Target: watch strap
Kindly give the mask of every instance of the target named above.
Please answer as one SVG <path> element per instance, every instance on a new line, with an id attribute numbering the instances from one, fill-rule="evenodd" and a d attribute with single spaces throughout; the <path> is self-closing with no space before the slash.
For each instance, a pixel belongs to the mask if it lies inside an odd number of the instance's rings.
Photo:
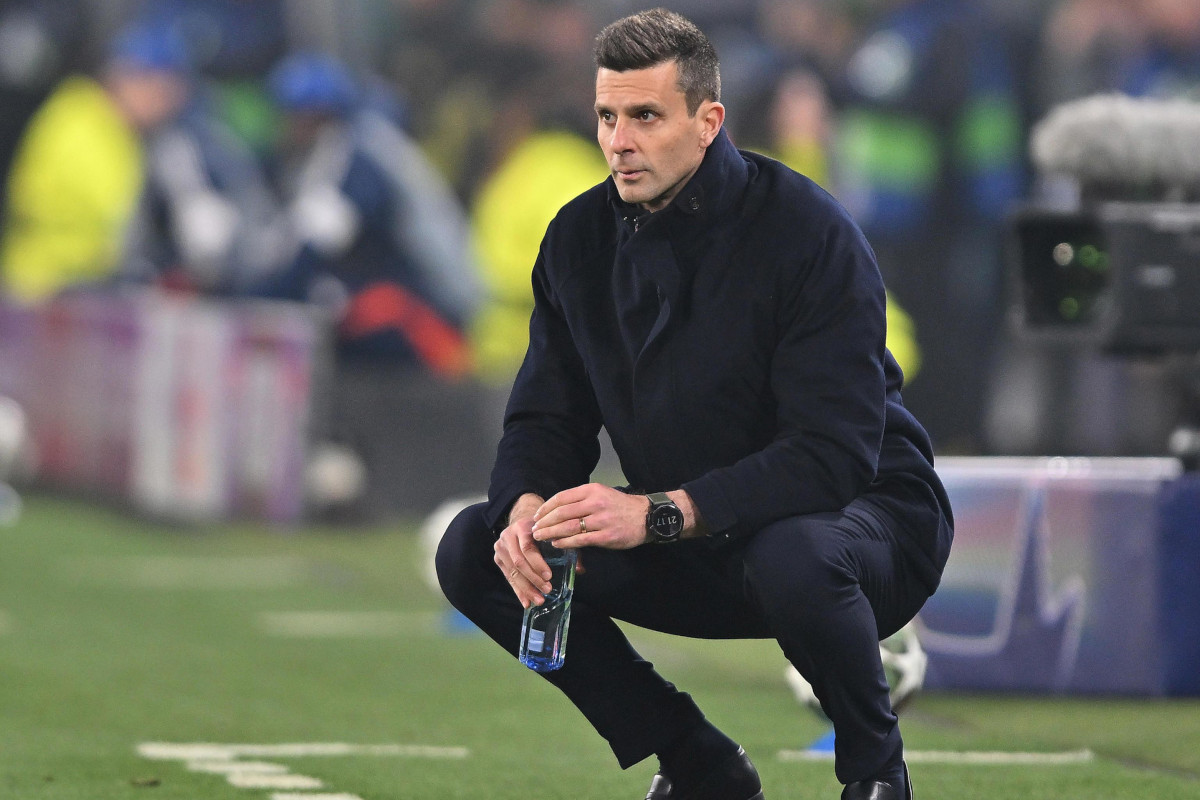
<path id="1" fill-rule="evenodd" d="M 671 504 L 673 502 L 665 492 L 656 492 L 647 494 L 647 496 L 650 501 L 650 510 L 662 505 Z"/>

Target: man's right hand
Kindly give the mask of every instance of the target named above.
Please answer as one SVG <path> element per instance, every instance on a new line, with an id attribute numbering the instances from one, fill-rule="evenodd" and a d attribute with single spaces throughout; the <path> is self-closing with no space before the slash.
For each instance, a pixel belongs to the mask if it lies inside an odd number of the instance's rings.
<path id="1" fill-rule="evenodd" d="M 550 581 L 551 571 L 541 554 L 532 532 L 534 514 L 544 502 L 543 498 L 533 494 L 525 494 L 518 499 L 510 512 L 508 525 L 501 533 L 494 546 L 494 561 L 501 570 L 524 608 L 544 603 L 544 595 L 553 589 Z"/>

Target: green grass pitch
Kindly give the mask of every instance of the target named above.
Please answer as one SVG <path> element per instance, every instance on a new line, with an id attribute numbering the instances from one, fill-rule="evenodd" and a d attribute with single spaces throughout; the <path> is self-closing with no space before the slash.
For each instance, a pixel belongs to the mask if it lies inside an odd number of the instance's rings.
<path id="1" fill-rule="evenodd" d="M 479 635 L 447 632 L 443 602 L 423 580 L 424 554 L 413 524 L 346 531 L 325 528 L 287 531 L 241 525 L 177 530 L 73 501 L 33 496 L 16 526 L 0 529 L 0 797 L 21 800 L 290 800 L 301 797 L 376 800 L 522 799 L 611 800 L 642 798 L 655 767 L 650 761 L 622 773 L 601 741 L 555 691 Z M 1056 766 L 913 764 L 917 797 L 1031 800 L 1073 798 L 1200 798 L 1200 701 L 982 696 L 925 693 L 917 697 L 901 717 L 909 750 L 1094 752 L 1092 761 Z M 821 722 L 793 701 L 783 679 L 783 662 L 772 642 L 718 643 L 688 641 L 632 630 L 638 647 L 753 755 L 771 800 L 838 797 L 830 763 L 788 761 L 779 752 L 804 748 L 824 731 Z M 141 755 L 138 746 L 149 742 L 245 744 L 325 743 L 418 746 L 434 750 L 347 751 L 339 754 L 271 750 L 208 754 L 208 765 Z M 270 774 L 308 783 L 288 788 L 258 781 Z"/>

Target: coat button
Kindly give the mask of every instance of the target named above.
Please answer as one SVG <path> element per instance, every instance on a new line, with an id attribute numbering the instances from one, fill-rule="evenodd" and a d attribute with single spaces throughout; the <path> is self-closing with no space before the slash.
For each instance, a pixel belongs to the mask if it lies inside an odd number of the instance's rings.
<path id="1" fill-rule="evenodd" d="M 698 197 L 692 196 L 689 200 L 689 205 L 692 211 L 698 211 L 700 207 L 700 203 Z"/>

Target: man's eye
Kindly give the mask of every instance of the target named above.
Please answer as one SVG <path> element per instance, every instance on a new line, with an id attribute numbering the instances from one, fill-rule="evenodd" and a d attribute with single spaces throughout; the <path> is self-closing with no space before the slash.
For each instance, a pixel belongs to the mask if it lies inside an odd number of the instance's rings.
<path id="1" fill-rule="evenodd" d="M 644 111 L 637 115 L 638 119 L 644 122 L 650 121 L 656 117 L 655 113 L 651 111 Z"/>
<path id="2" fill-rule="evenodd" d="M 598 113 L 598 118 L 603 122 L 607 123 L 612 121 L 613 115 L 609 112 L 602 111 Z"/>

